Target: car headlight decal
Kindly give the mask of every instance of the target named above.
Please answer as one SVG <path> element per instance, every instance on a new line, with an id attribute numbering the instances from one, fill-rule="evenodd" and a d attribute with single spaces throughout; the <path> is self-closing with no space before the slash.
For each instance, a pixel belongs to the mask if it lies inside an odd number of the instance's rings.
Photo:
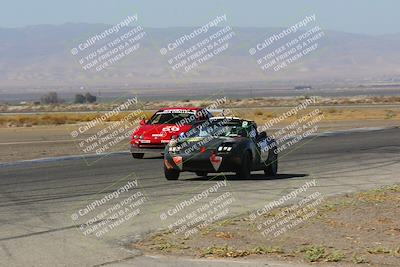
<path id="1" fill-rule="evenodd" d="M 218 147 L 217 151 L 222 152 L 228 152 L 232 150 L 232 146 L 231 145 L 223 144 Z"/>
<path id="2" fill-rule="evenodd" d="M 181 170 L 182 170 L 183 160 L 181 156 L 174 156 L 173 159 L 174 162 L 177 167 Z"/>
<path id="3" fill-rule="evenodd" d="M 222 162 L 222 157 L 218 156 L 214 153 L 213 153 L 210 158 L 211 163 L 213 167 L 216 170 L 214 171 L 218 171 L 219 168 Z"/>

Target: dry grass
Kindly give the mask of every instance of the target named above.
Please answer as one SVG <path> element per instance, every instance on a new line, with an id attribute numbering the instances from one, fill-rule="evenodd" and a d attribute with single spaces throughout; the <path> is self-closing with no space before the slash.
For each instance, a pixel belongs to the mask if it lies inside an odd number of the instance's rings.
<path id="1" fill-rule="evenodd" d="M 154 236 L 150 235 L 143 240 L 130 246 L 155 253 L 165 253 L 165 243 L 180 244 L 184 241 L 185 249 L 175 248 L 168 245 L 168 255 L 178 255 L 219 258 L 257 257 L 262 258 L 273 258 L 282 260 L 314 262 L 321 264 L 325 262 L 333 262 L 340 266 L 354 266 L 358 264 L 369 263 L 373 266 L 400 266 L 400 247 L 398 241 L 398 227 L 400 192 L 400 185 L 394 185 L 338 196 L 325 198 L 325 207 L 320 207 L 317 216 L 298 226 L 285 235 L 277 237 L 261 235 L 257 228 L 253 226 L 265 221 L 264 217 L 257 218 L 255 222 L 250 222 L 247 214 L 230 219 L 236 223 L 222 226 L 217 222 L 209 227 L 213 228 L 205 235 L 197 235 L 186 238 L 170 231 L 166 233 L 161 232 Z M 161 243 L 158 237 L 162 236 Z"/>
<path id="2" fill-rule="evenodd" d="M 400 120 L 400 96 L 376 97 L 364 97 L 346 97 L 338 98 L 318 97 L 316 103 L 324 116 L 324 121 L 329 122 L 356 121 L 367 120 L 385 120 L 387 121 Z M 65 104 L 53 106 L 47 105 L 43 105 L 35 106 L 31 105 L 21 106 L 0 106 L 0 111 L 5 112 L 48 112 L 48 114 L 16 115 L 0 115 L 0 126 L 16 127 L 38 125 L 57 125 L 91 121 L 102 114 L 95 110 L 110 110 L 119 104 L 108 104 L 90 104 L 86 105 L 78 104 Z M 231 108 L 234 115 L 254 120 L 259 124 L 264 123 L 273 118 L 278 117 L 283 113 L 302 102 L 308 97 L 301 97 L 261 98 L 239 99 L 228 99 L 226 103 L 218 108 Z M 192 100 L 186 99 L 181 101 L 151 101 L 141 103 L 141 108 L 148 110 L 156 110 L 161 107 L 178 106 L 208 106 L 214 103 L 215 99 L 207 100 Z M 290 123 L 315 109 L 316 107 L 310 106 L 307 110 L 303 110 L 296 115 L 286 119 L 283 123 Z M 380 106 L 374 106 L 374 104 L 399 104 L 399 108 L 387 108 Z M 130 112 L 122 112 L 119 115 L 109 119 L 109 121 L 119 120 Z M 61 112 L 59 111 L 85 111 L 88 113 L 83 113 Z M 368 107 L 359 107 L 360 104 L 368 105 Z M 339 105 L 350 105 L 350 107 L 342 107 Z M 146 115 L 152 115 L 150 111 Z M 251 107 L 256 109 L 245 109 Z M 59 113 L 50 113 L 55 111 Z M 330 105 L 338 105 L 333 107 Z"/>
<path id="3" fill-rule="evenodd" d="M 101 117 L 102 113 L 52 113 L 54 114 L 48 113 L 50 114 L 39 114 L 17 115 L 4 115 L 0 116 L 0 126 L 5 127 L 27 127 L 39 125 L 52 125 L 73 124 L 83 122 L 87 122 L 95 119 Z M 121 120 L 131 113 L 128 112 L 122 112 L 105 120 L 108 122 Z M 152 115 L 150 112 L 146 112 L 145 115 L 147 118 Z"/>
<path id="4" fill-rule="evenodd" d="M 319 114 L 324 114 L 323 120 L 331 122 L 355 121 L 366 120 L 396 120 L 400 121 L 400 109 L 393 109 L 389 110 L 382 108 L 334 108 L 331 107 L 327 108 L 317 108 L 320 110 Z M 234 110 L 235 115 L 248 119 L 256 121 L 259 124 L 264 123 L 274 118 L 278 117 L 288 109 L 276 110 L 269 108 L 264 109 L 250 110 Z M 286 119 L 281 123 L 285 124 L 290 123 L 298 119 L 314 110 L 313 108 L 309 108 L 302 111 L 297 114 Z"/>
<path id="5" fill-rule="evenodd" d="M 5 127 L 28 127 L 36 125 L 51 125 L 72 124 L 90 121 L 102 115 L 102 113 L 52 113 L 47 114 L 9 115 L 0 115 L 0 126 Z M 333 108 L 320 108 L 320 114 L 324 114 L 323 120 L 327 122 L 359 121 L 364 120 L 400 120 L 400 109 L 393 109 L 389 110 L 380 108 L 343 108 L 339 109 Z M 285 108 L 280 111 L 269 108 L 261 109 L 254 110 L 234 110 L 234 115 L 255 121 L 259 124 L 265 123 L 273 118 L 281 116 L 280 115 L 287 110 Z M 312 111 L 314 109 L 308 109 L 300 112 L 295 116 L 290 117 L 282 122 L 284 124 L 290 123 Z M 121 113 L 108 119 L 107 121 L 116 121 L 120 120 L 129 114 L 129 112 L 121 112 Z M 144 114 L 148 118 L 154 113 L 149 111 Z"/>
<path id="6" fill-rule="evenodd" d="M 0 112 L 51 112 L 82 111 L 93 112 L 113 109 L 121 103 L 113 102 L 115 103 L 74 104 L 68 103 L 53 105 L 35 105 L 31 104 L 21 105 L 12 105 L 0 104 Z M 231 99 L 227 98 L 227 102 L 223 105 L 219 108 L 228 107 L 238 108 L 255 107 L 268 107 L 291 106 L 297 105 L 310 97 L 308 96 L 301 96 L 299 97 L 259 97 L 243 99 Z M 388 104 L 400 104 L 400 96 L 355 96 L 353 97 L 317 97 L 316 105 L 324 106 L 325 105 L 365 105 Z M 167 101 L 165 100 L 140 101 L 138 105 L 142 108 L 149 109 L 157 109 L 161 107 L 178 106 L 193 106 L 197 107 L 204 106 L 208 106 L 214 103 L 217 98 L 221 98 L 221 96 L 213 96 L 208 99 L 198 100 L 192 100 L 188 99 Z"/>

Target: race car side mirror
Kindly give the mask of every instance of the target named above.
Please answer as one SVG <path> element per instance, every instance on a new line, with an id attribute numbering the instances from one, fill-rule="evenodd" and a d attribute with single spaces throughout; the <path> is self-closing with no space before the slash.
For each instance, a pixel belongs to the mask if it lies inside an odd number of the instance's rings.
<path id="1" fill-rule="evenodd" d="M 261 132 L 260 132 L 258 136 L 258 138 L 263 139 L 267 137 L 267 135 L 265 131 Z"/>
<path id="2" fill-rule="evenodd" d="M 147 120 L 144 119 L 140 121 L 140 125 L 142 125 L 142 126 L 146 124 Z"/>
<path id="3" fill-rule="evenodd" d="M 238 133 L 239 136 L 243 137 L 247 137 L 247 131 L 244 129 L 240 129 Z"/>

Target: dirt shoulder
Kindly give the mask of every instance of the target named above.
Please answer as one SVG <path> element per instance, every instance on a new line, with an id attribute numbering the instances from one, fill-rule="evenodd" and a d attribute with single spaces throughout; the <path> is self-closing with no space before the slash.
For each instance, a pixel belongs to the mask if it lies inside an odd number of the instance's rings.
<path id="1" fill-rule="evenodd" d="M 396 185 L 342 196 L 325 198 L 317 205 L 312 205 L 311 201 L 302 208 L 317 212 L 312 216 L 307 216 L 308 212 L 294 217 L 292 221 L 281 225 L 277 230 L 264 234 L 268 224 L 278 217 L 282 220 L 298 213 L 290 207 L 278 208 L 255 218 L 247 214 L 214 223 L 202 229 L 199 233 L 185 237 L 183 234 L 175 234 L 171 231 L 165 231 L 154 234 L 141 241 L 129 246 L 151 254 L 159 254 L 196 257 L 201 258 L 245 258 L 264 259 L 304 263 L 311 263 L 323 266 L 400 266 L 400 186 Z M 294 226 L 291 222 L 300 222 Z M 289 224 L 294 227 L 288 229 Z M 281 232 L 285 227 L 287 231 Z"/>
<path id="2" fill-rule="evenodd" d="M 77 129 L 78 125 L 55 125 L 26 127 L 0 128 L 0 163 L 51 157 L 77 155 L 82 155 L 85 153 L 79 148 L 78 143 L 93 134 L 93 132 L 82 135 L 80 139 L 73 139 L 71 136 L 71 132 Z M 129 139 L 127 139 L 110 148 L 108 152 L 124 151 L 129 149 Z"/>

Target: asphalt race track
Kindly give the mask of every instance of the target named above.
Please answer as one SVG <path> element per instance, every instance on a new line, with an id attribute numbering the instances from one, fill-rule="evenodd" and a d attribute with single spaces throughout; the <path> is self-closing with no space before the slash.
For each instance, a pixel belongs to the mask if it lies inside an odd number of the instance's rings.
<path id="1" fill-rule="evenodd" d="M 217 195 L 229 191 L 236 199 L 228 216 L 232 216 L 261 207 L 267 203 L 299 187 L 309 180 L 316 179 L 318 185 L 310 190 L 318 191 L 325 196 L 396 183 L 400 183 L 400 128 L 337 134 L 309 138 L 281 153 L 279 161 L 279 175 L 275 178 L 265 177 L 262 172 L 255 172 L 250 180 L 234 179 L 233 175 L 200 177 L 190 173 L 184 173 L 178 181 L 166 181 L 163 175 L 162 159 L 158 157 L 135 160 L 128 154 L 115 154 L 104 157 L 84 159 L 76 158 L 65 160 L 43 161 L 0 166 L 0 266 L 154 266 L 155 259 L 141 256 L 139 251 L 131 251 L 124 248 L 124 244 L 131 242 L 150 232 L 167 227 L 170 223 L 174 222 L 174 217 L 163 220 L 159 216 L 181 202 L 227 178 L 227 185 L 218 189 Z M 134 217 L 119 225 L 99 238 L 93 235 L 85 236 L 79 228 L 79 220 L 75 220 L 70 217 L 84 207 L 92 200 L 101 198 L 106 194 L 111 193 L 131 179 L 137 179 L 138 187 L 134 190 L 142 192 L 147 199 L 140 207 L 140 213 Z M 175 259 L 168 259 L 158 266 L 180 266 Z M 218 262 L 207 266 L 231 266 L 232 264 Z M 105 206 L 112 206 L 113 201 L 109 201 Z M 94 209 L 91 214 L 96 215 L 99 211 Z M 189 264 L 180 262 L 182 267 Z"/>

